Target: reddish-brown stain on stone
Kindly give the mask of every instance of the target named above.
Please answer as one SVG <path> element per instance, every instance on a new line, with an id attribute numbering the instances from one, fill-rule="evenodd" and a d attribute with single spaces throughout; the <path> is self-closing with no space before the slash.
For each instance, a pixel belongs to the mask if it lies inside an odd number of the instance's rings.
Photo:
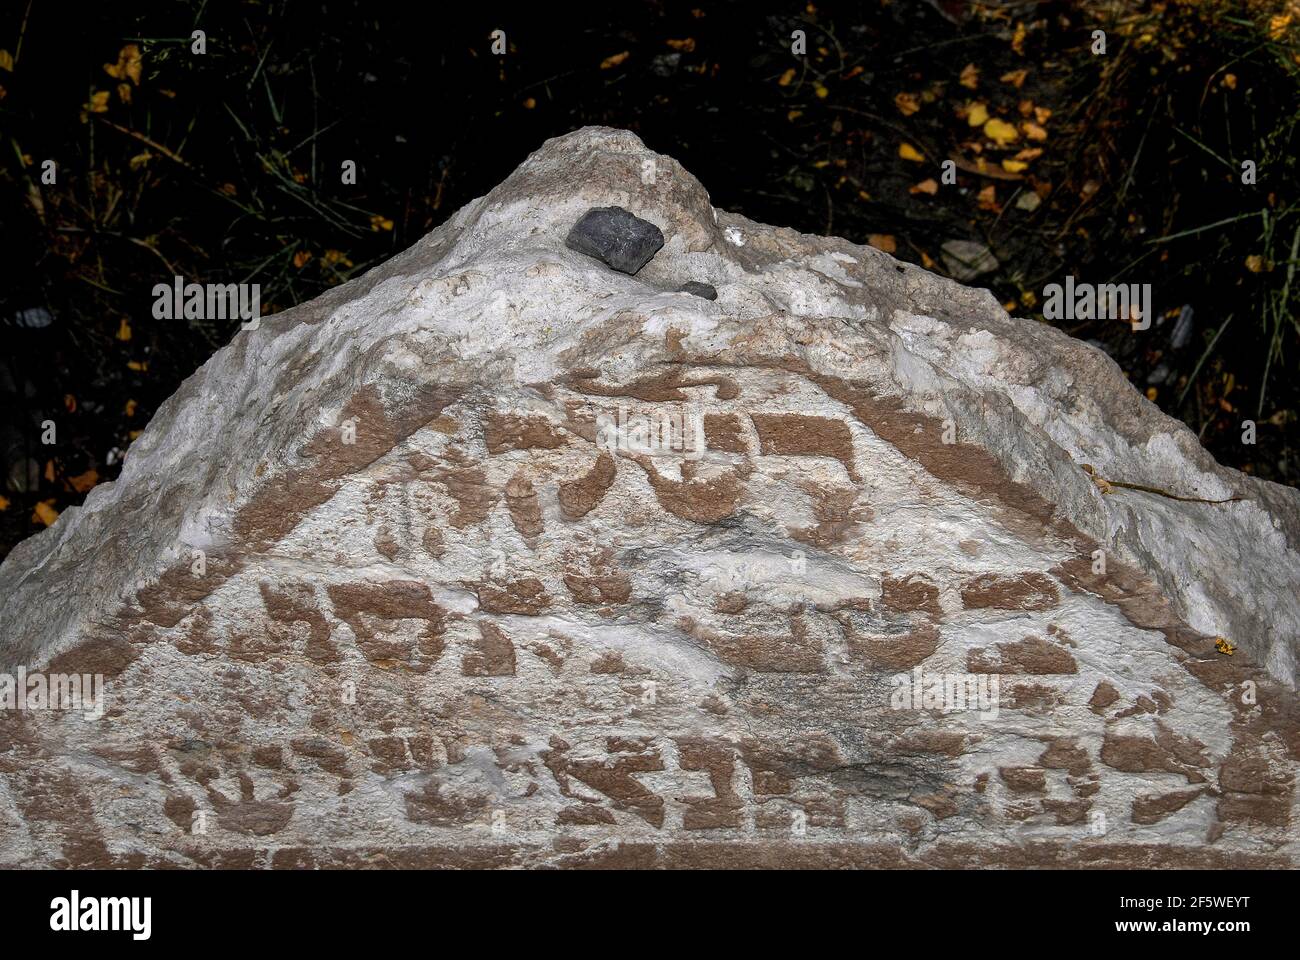
<path id="1" fill-rule="evenodd" d="M 1022 767 L 999 767 L 999 776 L 1012 792 L 1022 793 L 1043 792 L 1046 788 L 1046 775 L 1044 770 L 1038 768 Z"/>
<path id="2" fill-rule="evenodd" d="M 1050 578 L 1041 573 L 1029 571 L 1013 576 L 994 574 L 983 574 L 964 583 L 961 588 L 962 605 L 967 609 L 994 609 L 1035 611 L 1049 609 L 1058 605 L 1060 601 L 1059 593 Z"/>
<path id="3" fill-rule="evenodd" d="M 751 418 L 758 433 L 762 455 L 793 456 L 818 456 L 837 460 L 844 466 L 850 478 L 856 481 L 858 476 L 854 463 L 854 450 L 852 436 L 845 422 L 817 416 L 788 413 L 761 414 L 755 413 Z"/>
<path id="4" fill-rule="evenodd" d="M 937 649 L 940 637 L 937 627 L 929 621 L 919 621 L 909 632 L 887 636 L 859 636 L 849 632 L 848 645 L 851 652 L 868 660 L 874 669 L 887 671 L 909 670 L 929 658 Z"/>
<path id="5" fill-rule="evenodd" d="M 557 826 L 573 825 L 578 826 L 615 825 L 616 819 L 611 811 L 594 803 L 583 803 L 562 808 L 557 814 L 555 822 Z"/>
<path id="6" fill-rule="evenodd" d="M 742 454 L 748 454 L 749 450 L 745 440 L 743 424 L 740 417 L 734 414 L 704 414 L 704 427 L 706 448 L 713 451 Z"/>
<path id="7" fill-rule="evenodd" d="M 451 519 L 452 526 L 462 529 L 478 524 L 485 520 L 500 496 L 499 491 L 488 485 L 485 472 L 477 467 L 454 467 L 439 471 L 436 476 L 448 493 L 457 503 L 458 509 Z"/>
<path id="8" fill-rule="evenodd" d="M 734 750 L 729 744 L 711 741 L 703 738 L 683 738 L 677 740 L 680 768 L 689 771 L 702 771 L 708 774 L 714 793 L 712 797 L 679 797 L 686 808 L 683 814 L 683 828 L 688 830 L 739 827 L 743 824 L 743 803 L 734 790 Z"/>
<path id="9" fill-rule="evenodd" d="M 1008 695 L 1011 708 L 1041 715 L 1051 713 L 1065 702 L 1063 695 L 1054 688 L 1035 683 L 1012 684 Z"/>
<path id="10" fill-rule="evenodd" d="M 796 615 L 790 619 L 790 632 L 786 635 L 735 633 L 707 627 L 688 617 L 681 618 L 677 623 L 681 629 L 726 662 L 761 672 L 784 673 L 821 673 L 826 669 L 823 643 L 810 635 L 801 616 Z"/>
<path id="11" fill-rule="evenodd" d="M 737 471 L 728 471 L 712 478 L 675 481 L 663 475 L 647 462 L 648 458 L 639 458 L 638 462 L 642 466 L 660 504 L 665 510 L 680 518 L 702 524 L 713 524 L 732 516 L 744 490 Z"/>
<path id="12" fill-rule="evenodd" d="M 1131 821 L 1138 824 L 1149 825 L 1157 823 L 1179 810 L 1203 794 L 1203 788 L 1156 795 L 1142 795 L 1135 798 L 1131 806 Z"/>
<path id="13" fill-rule="evenodd" d="M 434 602 L 428 586 L 417 581 L 395 580 L 373 583 L 331 584 L 327 590 L 337 616 L 351 627 L 360 650 L 371 661 L 398 661 L 417 672 L 427 671 L 443 652 L 444 610 Z M 408 619 L 424 620 L 425 625 L 413 642 L 401 636 L 380 636 L 392 622 Z"/>
<path id="14" fill-rule="evenodd" d="M 809 484 L 802 487 L 810 497 L 813 516 L 818 521 L 815 526 L 795 529 L 790 532 L 795 539 L 820 547 L 826 547 L 845 540 L 855 534 L 861 521 L 871 520 L 872 513 L 869 508 L 857 506 L 858 492 L 856 488 L 821 487 Z"/>
<path id="15" fill-rule="evenodd" d="M 272 623 L 267 626 L 270 632 L 298 623 L 306 623 L 309 633 L 303 652 L 307 657 L 319 663 L 331 662 L 338 659 L 338 652 L 330 638 L 331 633 L 329 624 L 316 602 L 315 593 L 308 584 L 285 581 L 278 587 L 264 580 L 258 585 L 265 610 Z M 287 639 L 281 645 L 287 650 L 289 646 Z"/>
<path id="16" fill-rule="evenodd" d="M 1223 792 L 1218 803 L 1218 818 L 1222 821 L 1251 821 L 1277 827 L 1289 827 L 1291 802 L 1294 789 L 1294 773 L 1290 766 L 1270 759 L 1262 747 L 1255 746 L 1244 750 L 1239 744 L 1232 754 L 1224 761 L 1219 770 L 1219 785 Z"/>
<path id="17" fill-rule="evenodd" d="M 476 588 L 480 609 L 486 613 L 528 615 L 537 615 L 549 607 L 551 600 L 542 582 L 535 578 L 527 577 L 501 585 L 484 583 Z"/>
<path id="18" fill-rule="evenodd" d="M 651 671 L 644 668 L 629 665 L 619 651 L 607 651 L 594 660 L 589 669 L 590 674 L 609 674 L 627 676 L 638 676 L 647 674 Z"/>
<path id="19" fill-rule="evenodd" d="M 1067 651 L 1045 639 L 1035 636 L 1027 636 L 1021 640 L 996 644 L 998 655 L 995 660 L 987 649 L 968 650 L 967 669 L 972 673 L 1032 675 L 1073 674 L 1078 672 L 1077 663 Z"/>
<path id="20" fill-rule="evenodd" d="M 560 738 L 552 736 L 549 749 L 540 754 L 545 765 L 551 772 L 564 795 L 574 797 L 569 781 L 570 777 L 609 797 L 616 809 L 630 811 L 653 826 L 663 828 L 665 800 L 634 778 L 633 774 L 662 771 L 665 767 L 660 753 L 646 741 L 641 739 L 611 737 L 606 740 L 606 757 L 591 759 L 570 757 L 571 746 Z"/>
<path id="21" fill-rule="evenodd" d="M 631 596 L 631 581 L 627 574 L 621 571 L 615 571 L 607 574 L 586 574 L 566 573 L 563 578 L 567 588 L 576 602 L 590 605 L 625 604 Z"/>
<path id="22" fill-rule="evenodd" d="M 1073 777 L 1079 777 L 1089 772 L 1092 766 L 1090 757 L 1085 749 L 1078 745 L 1076 741 L 1068 737 L 1058 737 L 1051 740 L 1050 745 L 1038 759 L 1038 763 L 1042 768 L 1067 770 Z"/>
<path id="23" fill-rule="evenodd" d="M 513 450 L 556 449 L 565 445 L 567 439 L 548 418 L 540 415 L 493 412 L 487 416 L 484 427 L 484 440 L 489 453 L 495 455 Z"/>
<path id="24" fill-rule="evenodd" d="M 1068 800 L 1053 798 L 1046 798 L 1041 801 L 1043 811 L 1054 814 L 1056 824 L 1060 826 L 1075 825 L 1083 822 L 1088 811 L 1092 807 L 1092 802 L 1088 800 Z"/>
<path id="25" fill-rule="evenodd" d="M 928 577 L 920 573 L 911 573 L 897 579 L 886 575 L 882 578 L 881 585 L 882 591 L 881 602 L 885 607 L 898 613 L 925 612 L 932 620 L 940 620 L 943 615 L 939 602 L 939 589 Z"/>
<path id="26" fill-rule="evenodd" d="M 428 554 L 436 559 L 441 558 L 446 552 L 444 536 L 442 530 L 434 523 L 430 523 L 425 529 L 422 539 L 422 545 Z"/>
<path id="27" fill-rule="evenodd" d="M 626 397 L 649 402 L 683 401 L 689 399 L 682 391 L 685 387 L 715 386 L 715 396 L 721 400 L 735 399 L 740 393 L 738 385 L 729 377 L 713 374 L 691 377 L 679 366 L 674 366 L 659 374 L 641 378 L 627 384 L 618 385 L 598 383 L 601 378 L 598 372 L 593 370 L 574 370 L 567 379 L 568 385 L 577 392 L 591 396 Z"/>
<path id="28" fill-rule="evenodd" d="M 545 528 L 539 500 L 532 481 L 522 469 L 510 478 L 505 487 L 505 496 L 513 526 L 523 537 L 532 538 L 542 534 Z"/>
<path id="29" fill-rule="evenodd" d="M 1091 711 L 1099 715 L 1104 715 L 1106 709 L 1120 699 L 1120 695 L 1113 685 L 1104 680 L 1099 682 L 1090 699 L 1088 705 Z"/>
<path id="30" fill-rule="evenodd" d="M 466 793 L 458 792 L 446 784 L 431 780 L 418 791 L 409 791 L 404 795 L 406 818 L 412 822 L 445 827 L 463 826 L 470 823 L 482 821 L 486 824 L 490 803 L 489 796 L 480 792 Z"/>
<path id="31" fill-rule="evenodd" d="M 1157 722 L 1156 737 L 1120 734 L 1107 729 L 1099 755 L 1101 763 L 1123 772 L 1138 773 L 1164 771 L 1181 774 L 1191 783 L 1203 783 L 1207 780 L 1200 771 L 1209 765 L 1205 746 L 1194 739 L 1177 734 Z"/>
<path id="32" fill-rule="evenodd" d="M 102 634 L 92 637 L 79 645 L 52 658 L 48 665 L 48 674 L 98 674 L 108 678 L 117 677 L 140 657 L 140 650 L 122 635 Z"/>
<path id="33" fill-rule="evenodd" d="M 617 468 L 614 458 L 608 453 L 601 453 L 589 471 L 577 478 L 561 482 L 558 487 L 558 500 L 563 515 L 570 520 L 580 519 L 597 506 L 604 497 L 617 476 Z"/>
<path id="34" fill-rule="evenodd" d="M 744 592 L 733 591 L 719 595 L 714 602 L 714 612 L 725 614 L 738 614 L 744 611 L 749 604 L 748 598 Z"/>
<path id="35" fill-rule="evenodd" d="M 465 656 L 462 660 L 462 674 L 468 676 L 513 676 L 516 672 L 516 657 L 513 643 L 498 626 L 486 621 L 478 621 L 476 625 L 480 636 L 474 652 Z"/>

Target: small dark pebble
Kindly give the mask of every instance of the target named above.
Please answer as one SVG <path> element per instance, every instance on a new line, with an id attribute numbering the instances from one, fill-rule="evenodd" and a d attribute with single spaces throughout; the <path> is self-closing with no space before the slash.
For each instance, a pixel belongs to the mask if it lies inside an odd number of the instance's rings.
<path id="1" fill-rule="evenodd" d="M 684 292 L 702 298 L 709 300 L 716 300 L 717 296 L 717 291 L 713 286 L 705 283 L 694 281 L 688 281 L 678 288 L 678 292 Z"/>
<path id="2" fill-rule="evenodd" d="M 620 207 L 612 206 L 591 209 L 574 225 L 564 242 L 569 248 L 598 259 L 615 269 L 630 275 L 636 274 L 664 244 L 664 236 L 658 227 Z"/>

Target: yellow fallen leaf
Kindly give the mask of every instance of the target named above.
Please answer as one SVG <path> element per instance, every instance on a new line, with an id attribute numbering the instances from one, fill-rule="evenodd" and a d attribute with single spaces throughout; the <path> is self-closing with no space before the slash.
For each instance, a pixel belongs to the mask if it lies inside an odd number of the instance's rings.
<path id="1" fill-rule="evenodd" d="M 1000 162 L 1003 169 L 1010 173 L 1019 173 L 1024 171 L 1028 165 L 1024 162 L 1012 159 L 1005 159 Z"/>
<path id="2" fill-rule="evenodd" d="M 136 361 L 129 361 L 127 365 L 129 369 L 138 372 L 143 372 L 147 371 L 148 367 L 147 361 Z"/>
<path id="3" fill-rule="evenodd" d="M 1275 41 L 1281 40 L 1293 18 L 1293 14 L 1290 11 L 1282 15 L 1276 15 L 1271 17 L 1269 23 L 1269 38 Z"/>
<path id="4" fill-rule="evenodd" d="M 370 216 L 370 226 L 372 231 L 392 231 L 394 224 L 392 220 L 376 214 Z"/>
<path id="5" fill-rule="evenodd" d="M 999 80 L 1004 83 L 1009 83 L 1018 89 L 1022 86 L 1027 76 L 1027 69 L 1020 69 L 1003 74 Z"/>
<path id="6" fill-rule="evenodd" d="M 1043 148 L 1026 148 L 1019 151 L 1014 158 L 1016 160 L 1028 162 L 1041 156 L 1043 152 Z"/>
<path id="7" fill-rule="evenodd" d="M 351 268 L 354 264 L 340 250 L 330 249 L 324 252 L 322 260 L 329 266 L 340 265 Z"/>
<path id="8" fill-rule="evenodd" d="M 924 155 L 914 147 L 905 142 L 900 145 L 898 153 L 899 157 L 903 159 L 915 162 L 924 162 Z"/>
<path id="9" fill-rule="evenodd" d="M 292 262 L 295 268 L 300 269 L 312 260 L 313 256 L 309 251 L 303 250 L 299 250 L 294 254 Z"/>
<path id="10" fill-rule="evenodd" d="M 997 145 L 1002 146 L 1013 142 L 1018 139 L 1019 135 L 1014 126 L 1007 122 L 998 118 L 992 118 L 984 125 L 983 130 L 985 136 L 994 141 Z"/>
<path id="11" fill-rule="evenodd" d="M 1042 107 L 1034 107 L 1033 110 L 1035 118 L 1039 124 L 1045 124 L 1052 115 L 1052 111 L 1048 108 Z"/>
<path id="12" fill-rule="evenodd" d="M 859 189 L 858 196 L 861 200 L 870 202 L 871 198 L 870 194 L 864 189 Z"/>
<path id="13" fill-rule="evenodd" d="M 912 186 L 908 191 L 912 194 L 923 193 L 929 195 L 936 195 L 939 187 L 938 182 L 931 178 L 923 181 Z"/>
<path id="14" fill-rule="evenodd" d="M 104 64 L 103 68 L 108 75 L 116 79 L 124 80 L 130 78 L 136 86 L 140 85 L 142 58 L 138 46 L 132 43 L 122 47 L 116 64 Z"/>
<path id="15" fill-rule="evenodd" d="M 133 399 L 128 399 L 124 407 L 124 412 L 127 417 L 134 417 L 137 407 L 137 402 Z"/>
<path id="16" fill-rule="evenodd" d="M 995 186 L 990 184 L 979 191 L 977 198 L 977 202 L 980 209 L 992 211 L 996 212 L 1000 209 L 997 203 Z"/>
<path id="17" fill-rule="evenodd" d="M 901 92 L 894 97 L 894 103 L 897 109 L 905 116 L 909 116 L 919 111 L 921 107 L 920 101 L 916 94 Z"/>
<path id="18" fill-rule="evenodd" d="M 780 87 L 788 86 L 793 80 L 796 74 L 795 68 L 789 68 L 781 75 L 777 82 Z"/>
<path id="19" fill-rule="evenodd" d="M 1031 121 L 1022 121 L 1021 128 L 1029 140 L 1045 141 L 1048 139 L 1048 133 L 1043 127 Z"/>
<path id="20" fill-rule="evenodd" d="M 118 84 L 116 88 L 119 98 L 124 103 L 129 105 L 132 101 L 132 95 L 131 86 L 124 82 Z"/>
<path id="21" fill-rule="evenodd" d="M 797 110 L 790 110 L 787 115 L 787 121 L 792 122 L 799 117 L 803 115 L 803 111 Z"/>
<path id="22" fill-rule="evenodd" d="M 823 99 L 829 95 L 829 91 L 825 86 L 818 82 L 814 87 L 814 91 L 817 97 Z"/>
<path id="23" fill-rule="evenodd" d="M 528 97 L 523 100 L 521 105 L 526 109 L 530 110 L 536 108 L 536 100 L 532 97 Z"/>
<path id="24" fill-rule="evenodd" d="M 100 91 L 92 94 L 89 103 L 85 105 L 85 109 L 94 113 L 100 113 L 108 111 L 108 102 L 110 94 L 108 91 Z"/>
<path id="25" fill-rule="evenodd" d="M 1229 89 L 1235 90 L 1237 85 L 1237 78 L 1235 74 L 1231 73 L 1226 73 L 1223 78 L 1223 84 Z"/>
<path id="26" fill-rule="evenodd" d="M 1248 271 L 1255 273 L 1268 272 L 1272 266 L 1263 256 L 1256 254 L 1245 257 L 1245 265 Z"/>
<path id="27" fill-rule="evenodd" d="M 872 234 L 868 238 L 868 244 L 872 247 L 887 253 L 892 254 L 897 250 L 896 239 L 892 235 Z"/>
<path id="28" fill-rule="evenodd" d="M 55 468 L 55 464 L 53 459 L 49 459 L 46 463 L 43 476 L 46 480 L 51 483 L 55 482 L 56 477 Z"/>
<path id="29" fill-rule="evenodd" d="M 627 59 L 630 55 L 630 51 L 626 50 L 610 56 L 604 59 L 600 65 L 600 69 L 609 69 L 619 65 Z"/>
<path id="30" fill-rule="evenodd" d="M 666 44 L 672 49 L 683 52 L 692 52 L 695 50 L 696 42 L 694 38 L 686 38 L 682 39 L 670 39 L 666 40 Z"/>
<path id="31" fill-rule="evenodd" d="M 131 341 L 132 335 L 132 329 L 127 317 L 122 317 L 120 320 L 119 328 L 116 334 L 116 339 L 123 342 Z"/>
<path id="32" fill-rule="evenodd" d="M 960 85 L 972 90 L 976 89 L 978 85 L 979 71 L 973 63 L 969 63 L 962 70 L 959 80 Z"/>
<path id="33" fill-rule="evenodd" d="M 989 120 L 989 114 L 986 106 L 981 101 L 970 105 L 967 111 L 967 121 L 970 126 L 975 127 L 982 127 Z"/>
<path id="34" fill-rule="evenodd" d="M 1226 638 L 1215 636 L 1215 648 L 1219 653 L 1230 656 L 1234 654 L 1236 650 L 1235 646 L 1230 643 Z"/>
<path id="35" fill-rule="evenodd" d="M 1026 37 L 1027 31 L 1024 23 L 1017 23 L 1014 32 L 1011 44 L 1012 49 L 1018 54 L 1024 55 L 1024 42 Z"/>
<path id="36" fill-rule="evenodd" d="M 13 58 L 7 49 L 0 49 L 0 68 L 12 73 L 14 64 Z"/>
<path id="37" fill-rule="evenodd" d="M 7 510 L 10 504 L 10 502 L 7 498 L 0 494 L 0 511 Z"/>
<path id="38" fill-rule="evenodd" d="M 32 516 L 32 522 L 39 522 L 48 527 L 58 520 L 59 515 L 59 511 L 55 510 L 52 505 L 57 501 L 50 499 L 36 503 Z"/>

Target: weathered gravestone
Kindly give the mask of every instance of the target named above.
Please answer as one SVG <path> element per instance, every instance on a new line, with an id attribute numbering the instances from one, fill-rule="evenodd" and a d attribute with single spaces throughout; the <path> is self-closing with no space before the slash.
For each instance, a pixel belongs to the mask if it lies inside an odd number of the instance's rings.
<path id="1" fill-rule="evenodd" d="M 1105 355 L 1044 325 L 1008 317 L 991 297 L 841 239 L 805 236 L 714 209 L 696 179 L 627 132 L 592 127 L 546 143 L 501 185 L 404 253 L 359 279 L 239 334 L 180 388 L 131 448 L 122 476 L 11 553 L 0 571 L 0 671 L 104 677 L 102 716 L 44 708 L 0 710 L 0 863 L 29 866 L 623 865 L 684 866 L 1286 865 L 1294 862 L 1300 494 L 1217 466 L 1187 429 L 1144 400 Z M 665 243 L 633 277 L 565 246 L 568 231 L 589 209 L 614 205 L 662 228 Z M 1225 504 L 1194 503 L 1099 481 L 1126 482 Z M 716 289 L 716 302 L 675 292 L 686 279 Z"/>

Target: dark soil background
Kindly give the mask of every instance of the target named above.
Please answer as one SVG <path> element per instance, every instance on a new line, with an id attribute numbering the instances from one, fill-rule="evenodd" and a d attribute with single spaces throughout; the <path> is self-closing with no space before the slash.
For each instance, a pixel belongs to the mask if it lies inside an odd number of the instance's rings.
<path id="1" fill-rule="evenodd" d="M 302 302 L 392 256 L 496 184 L 546 138 L 592 123 L 629 128 L 700 177 L 716 204 L 761 221 L 873 244 L 943 274 L 962 269 L 941 254 L 949 240 L 985 245 L 999 265 L 971 282 L 990 287 L 1015 315 L 1040 319 L 1044 285 L 1065 280 L 1153 284 L 1155 326 L 1135 333 L 1123 321 L 1061 321 L 1070 334 L 1101 344 L 1152 401 L 1187 422 L 1220 461 L 1292 486 L 1300 480 L 1295 409 L 1300 214 L 1296 124 L 1300 113 L 1300 5 L 1294 0 L 1182 3 L 905 0 L 813 4 L 620 2 L 597 5 L 392 5 L 370 2 L 162 2 L 71 4 L 14 0 L 0 14 L 0 557 L 120 470 L 121 456 L 161 402 L 236 331 L 236 324 L 154 320 L 151 287 L 178 274 L 193 282 L 260 282 L 265 314 Z M 957 184 L 939 183 L 944 159 L 958 164 Z M 341 184 L 342 161 L 357 162 L 357 185 Z M 791 53 L 792 31 L 806 32 L 807 55 Z M 493 55 L 491 31 L 505 31 L 507 53 Z M 1257 164 L 1257 184 L 1242 183 L 1242 160 Z M 206 54 L 191 52 L 193 30 L 206 32 Z M 42 183 L 42 161 L 55 160 L 56 183 Z M 1242 443 L 1244 420 L 1256 421 L 1257 443 Z M 1106 54 L 1093 53 L 1094 30 L 1106 31 Z M 56 443 L 40 442 L 46 421 L 56 424 Z"/>

